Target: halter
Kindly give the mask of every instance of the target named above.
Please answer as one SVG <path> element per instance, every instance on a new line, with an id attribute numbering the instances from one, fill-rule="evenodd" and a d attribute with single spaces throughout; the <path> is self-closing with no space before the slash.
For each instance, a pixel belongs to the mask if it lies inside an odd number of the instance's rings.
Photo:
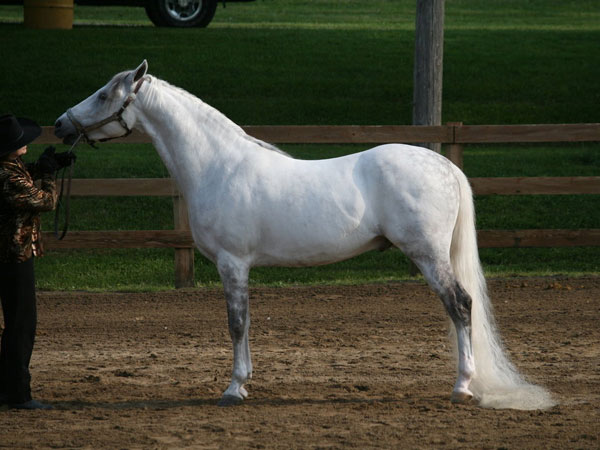
<path id="1" fill-rule="evenodd" d="M 67 116 L 76 128 L 78 135 L 68 152 L 72 153 L 73 150 L 82 139 L 93 147 L 95 141 L 89 138 L 87 133 L 103 126 L 110 122 L 117 121 L 127 132 L 121 136 L 99 139 L 100 143 L 113 139 L 128 136 L 132 131 L 122 116 L 126 108 L 134 101 L 139 90 L 145 79 L 143 76 L 137 83 L 132 93 L 128 95 L 120 109 L 108 117 L 100 121 L 84 127 L 74 116 L 70 108 L 66 111 Z M 70 214 L 70 201 L 71 185 L 73 169 L 73 160 L 67 169 L 69 170 L 66 190 L 65 211 L 65 219 L 62 233 L 59 233 L 59 218 L 65 184 L 65 176 L 66 168 L 63 170 L 61 183 L 61 187 L 55 212 L 54 225 L 54 234 L 58 240 L 62 240 L 66 235 L 68 230 Z"/>
<path id="2" fill-rule="evenodd" d="M 137 83 L 132 93 L 129 94 L 118 111 L 104 119 L 86 126 L 84 126 L 77 120 L 72 112 L 72 107 L 67 110 L 66 115 L 75 127 L 78 134 L 78 140 L 82 138 L 89 144 L 93 146 L 95 141 L 89 138 L 88 133 L 112 122 L 118 122 L 126 132 L 123 135 L 100 139 L 97 141 L 103 142 L 118 138 L 126 137 L 131 134 L 132 130 L 123 118 L 123 114 L 126 109 L 135 99 L 137 94 L 146 78 L 142 77 Z"/>

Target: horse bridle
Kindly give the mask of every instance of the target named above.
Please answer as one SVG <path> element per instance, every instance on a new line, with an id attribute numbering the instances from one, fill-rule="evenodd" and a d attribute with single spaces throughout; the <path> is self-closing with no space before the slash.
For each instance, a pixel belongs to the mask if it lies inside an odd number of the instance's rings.
<path id="1" fill-rule="evenodd" d="M 72 108 L 69 108 L 66 113 L 67 116 L 77 130 L 78 136 L 77 143 L 82 137 L 88 144 L 93 145 L 96 141 L 89 138 L 88 133 L 112 122 L 118 122 L 122 128 L 126 131 L 124 135 L 100 139 L 97 141 L 103 142 L 119 138 L 125 137 L 132 133 L 132 130 L 123 118 L 123 114 L 128 107 L 135 99 L 137 94 L 146 78 L 142 77 L 137 83 L 133 91 L 127 97 L 119 110 L 104 119 L 86 126 L 84 126 L 77 120 L 72 112 Z"/>
<path id="2" fill-rule="evenodd" d="M 134 101 L 139 90 L 145 79 L 143 76 L 137 83 L 132 93 L 129 94 L 122 105 L 117 112 L 102 120 L 84 127 L 75 117 L 70 108 L 67 110 L 66 115 L 75 127 L 77 131 L 78 135 L 68 152 L 71 153 L 78 143 L 83 139 L 93 147 L 95 141 L 89 138 L 88 133 L 105 125 L 114 121 L 118 122 L 126 131 L 124 135 L 100 139 L 97 141 L 104 142 L 113 139 L 124 137 L 129 135 L 132 131 L 122 116 L 127 107 Z M 70 214 L 70 197 L 73 168 L 73 160 L 69 167 L 65 205 L 65 220 L 62 233 L 59 233 L 59 215 L 65 184 L 65 175 L 66 167 L 62 175 L 61 186 L 57 204 L 55 211 L 54 226 L 54 234 L 58 240 L 62 240 L 67 233 L 68 229 Z"/>

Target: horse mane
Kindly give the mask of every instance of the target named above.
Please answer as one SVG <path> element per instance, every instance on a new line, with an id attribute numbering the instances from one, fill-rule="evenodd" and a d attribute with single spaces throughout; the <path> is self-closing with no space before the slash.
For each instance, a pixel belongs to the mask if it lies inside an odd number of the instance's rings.
<path id="1" fill-rule="evenodd" d="M 202 109 L 204 114 L 210 119 L 215 122 L 225 126 L 240 137 L 267 150 L 276 152 L 288 157 L 293 158 L 289 154 L 274 145 L 261 140 L 249 135 L 239 126 L 218 110 L 204 102 L 200 99 L 187 91 L 171 84 L 166 81 L 147 74 L 146 76 L 155 86 L 165 87 L 188 99 L 195 105 Z M 153 94 L 148 99 L 149 102 L 160 102 L 160 94 L 158 89 L 152 89 Z"/>

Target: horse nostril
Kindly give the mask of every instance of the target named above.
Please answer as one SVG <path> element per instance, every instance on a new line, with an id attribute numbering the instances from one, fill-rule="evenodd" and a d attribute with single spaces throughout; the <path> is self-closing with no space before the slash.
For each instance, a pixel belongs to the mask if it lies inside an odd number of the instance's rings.
<path id="1" fill-rule="evenodd" d="M 56 128 L 60 128 L 61 126 L 61 122 L 59 119 L 57 122 L 56 120 L 55 127 Z"/>

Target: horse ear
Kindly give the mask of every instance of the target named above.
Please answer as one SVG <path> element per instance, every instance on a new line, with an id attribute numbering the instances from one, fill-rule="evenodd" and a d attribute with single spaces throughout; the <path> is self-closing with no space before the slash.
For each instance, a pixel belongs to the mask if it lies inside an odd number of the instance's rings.
<path id="1" fill-rule="evenodd" d="M 147 60 L 144 59 L 143 61 L 137 69 L 135 69 L 135 74 L 132 82 L 136 82 L 140 79 L 146 74 L 148 69 L 148 65 Z"/>

